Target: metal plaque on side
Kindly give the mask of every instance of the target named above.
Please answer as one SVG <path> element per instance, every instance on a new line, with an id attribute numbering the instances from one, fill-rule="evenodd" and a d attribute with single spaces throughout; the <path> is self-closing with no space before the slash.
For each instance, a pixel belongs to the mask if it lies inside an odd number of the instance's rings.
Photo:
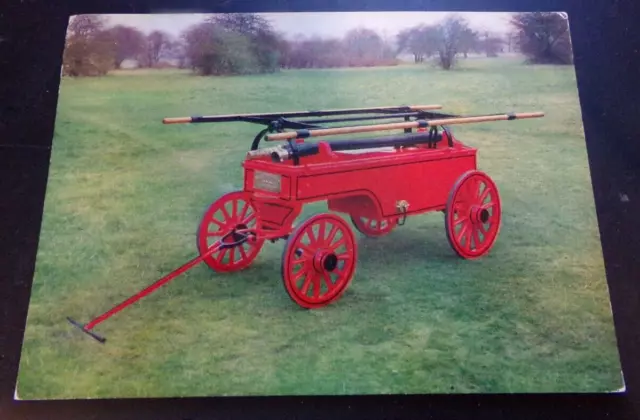
<path id="1" fill-rule="evenodd" d="M 281 177 L 278 175 L 260 171 L 255 171 L 254 176 L 254 188 L 271 192 L 278 193 L 281 191 Z"/>

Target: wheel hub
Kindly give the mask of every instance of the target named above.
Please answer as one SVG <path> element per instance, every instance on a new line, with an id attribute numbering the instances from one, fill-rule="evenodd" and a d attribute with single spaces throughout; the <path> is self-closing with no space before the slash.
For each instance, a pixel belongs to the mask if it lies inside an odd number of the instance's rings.
<path id="1" fill-rule="evenodd" d="M 238 242 L 245 238 L 246 237 L 246 233 L 244 234 L 238 233 L 235 231 L 241 230 L 245 230 L 249 227 L 245 224 L 240 224 L 236 225 L 231 236 L 232 240 L 231 242 Z"/>
<path id="2" fill-rule="evenodd" d="M 337 267 L 338 259 L 336 255 L 332 253 L 326 255 L 323 261 L 323 267 L 326 271 L 331 272 Z"/>
<path id="3" fill-rule="evenodd" d="M 489 219 L 489 211 L 486 209 L 482 209 L 479 213 L 479 219 L 483 224 L 486 223 Z"/>
<path id="4" fill-rule="evenodd" d="M 490 217 L 489 211 L 486 209 L 479 206 L 472 206 L 471 210 L 471 214 L 470 216 L 472 223 L 476 224 L 479 223 L 483 224 L 487 223 Z"/>
<path id="5" fill-rule="evenodd" d="M 331 272 L 335 270 L 337 266 L 338 262 L 338 258 L 334 253 L 326 251 L 318 251 L 314 257 L 314 269 L 319 272 Z"/>

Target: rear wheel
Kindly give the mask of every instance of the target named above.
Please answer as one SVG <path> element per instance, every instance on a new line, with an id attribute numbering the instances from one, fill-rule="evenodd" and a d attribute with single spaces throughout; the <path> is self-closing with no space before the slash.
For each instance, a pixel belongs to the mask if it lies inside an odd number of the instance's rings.
<path id="1" fill-rule="evenodd" d="M 397 225 L 399 219 L 395 218 L 373 219 L 360 216 L 351 216 L 352 222 L 358 231 L 367 236 L 372 237 L 377 237 L 384 236 L 391 232 Z"/>
<path id="2" fill-rule="evenodd" d="M 445 209 L 445 228 L 448 240 L 451 246 L 460 257 L 467 259 L 475 259 L 486 255 L 494 244 L 499 232 L 501 220 L 501 203 L 497 188 L 495 184 L 488 175 L 479 171 L 469 171 L 461 176 L 452 189 Z"/>

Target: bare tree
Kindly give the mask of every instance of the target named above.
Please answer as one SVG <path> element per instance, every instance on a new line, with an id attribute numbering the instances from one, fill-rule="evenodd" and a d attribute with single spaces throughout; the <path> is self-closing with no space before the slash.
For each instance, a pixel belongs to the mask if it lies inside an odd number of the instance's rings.
<path id="1" fill-rule="evenodd" d="M 258 14 L 250 13 L 225 13 L 223 14 L 217 14 L 207 19 L 207 22 L 211 23 L 229 31 L 249 36 L 257 36 L 260 31 L 272 31 L 273 29 L 271 23 L 266 19 Z"/>
<path id="2" fill-rule="evenodd" d="M 206 21 L 228 32 L 241 35 L 250 41 L 250 48 L 257 61 L 258 71 L 263 72 L 272 72 L 277 70 L 280 66 L 280 53 L 282 38 L 274 29 L 269 20 L 255 13 L 235 13 L 231 14 L 225 14 L 215 15 Z"/>
<path id="3" fill-rule="evenodd" d="M 397 54 L 395 48 L 393 44 L 394 40 L 392 36 L 391 36 L 385 31 L 381 34 L 382 44 L 383 44 L 382 49 L 382 58 L 385 65 L 390 64 L 397 64 L 396 60 Z"/>
<path id="4" fill-rule="evenodd" d="M 479 37 L 477 32 L 468 27 L 464 27 L 461 32 L 459 42 L 459 51 L 463 54 L 464 58 L 467 58 L 470 51 L 478 51 L 480 42 Z"/>
<path id="5" fill-rule="evenodd" d="M 567 19 L 557 13 L 547 12 L 534 12 L 532 13 L 520 13 L 513 16 L 511 23 L 517 34 L 517 44 L 520 51 L 527 56 L 530 63 L 553 64 L 573 64 L 573 57 Z"/>
<path id="6" fill-rule="evenodd" d="M 185 55 L 192 69 L 202 75 L 245 74 L 258 72 L 257 59 L 253 53 L 251 40 L 246 36 L 237 32 L 226 30 L 210 20 L 190 27 L 182 35 L 185 45 Z"/>
<path id="7" fill-rule="evenodd" d="M 430 26 L 421 24 L 401 31 L 397 36 L 398 52 L 410 52 L 414 57 L 414 62 L 419 63 L 424 62 L 424 58 L 428 58 L 437 53 L 439 40 L 439 29 L 435 26 Z"/>
<path id="8" fill-rule="evenodd" d="M 438 27 L 434 25 L 422 25 L 417 32 L 417 37 L 415 41 L 417 44 L 416 48 L 420 55 L 420 61 L 423 62 L 425 58 L 430 58 L 434 55 L 438 54 L 439 48 L 439 35 L 440 33 Z"/>
<path id="9" fill-rule="evenodd" d="M 438 27 L 439 39 L 438 58 L 438 62 L 441 67 L 446 70 L 452 69 L 455 65 L 456 56 L 460 49 L 461 42 L 464 38 L 465 34 L 469 29 L 467 22 L 463 18 L 456 16 L 448 16 Z"/>
<path id="10" fill-rule="evenodd" d="M 509 53 L 514 52 L 516 52 L 517 48 L 517 42 L 516 44 L 517 36 L 518 36 L 517 32 L 512 30 L 512 31 L 507 32 L 506 36 L 504 37 L 506 38 L 507 50 Z"/>
<path id="11" fill-rule="evenodd" d="M 176 60 L 178 68 L 182 69 L 186 68 L 188 63 L 187 50 L 187 46 L 182 39 L 177 39 L 170 43 L 168 49 L 168 53 L 167 55 Z"/>
<path id="12" fill-rule="evenodd" d="M 489 31 L 485 31 L 481 42 L 481 46 L 487 57 L 497 57 L 499 52 L 503 52 L 503 46 L 505 42 L 501 37 L 496 35 L 492 35 Z"/>
<path id="13" fill-rule="evenodd" d="M 292 56 L 293 47 L 291 42 L 288 41 L 283 34 L 279 33 L 278 35 L 277 48 L 280 68 L 291 68 Z"/>
<path id="14" fill-rule="evenodd" d="M 198 72 L 203 75 L 211 75 L 214 71 L 216 46 L 215 33 L 215 25 L 208 22 L 204 22 L 199 24 L 193 25 L 184 31 L 181 36 L 184 44 L 185 59 L 192 70 Z"/>
<path id="15" fill-rule="evenodd" d="M 299 40 L 290 44 L 290 59 L 288 63 L 289 67 L 294 68 L 322 68 L 345 67 L 350 64 L 350 58 L 348 53 L 345 48 L 344 43 L 339 39 L 335 38 L 323 39 L 319 37 L 311 37 L 313 38 Z"/>
<path id="16" fill-rule="evenodd" d="M 414 62 L 418 62 L 417 54 L 411 47 L 411 41 L 413 34 L 413 28 L 408 28 L 400 31 L 396 36 L 396 53 L 400 54 L 408 51 L 414 55 Z"/>
<path id="17" fill-rule="evenodd" d="M 77 15 L 70 19 L 67 31 L 67 37 L 77 37 L 81 39 L 88 39 L 103 30 L 105 25 L 105 19 L 99 15 L 85 14 L 87 15 Z"/>
<path id="18" fill-rule="evenodd" d="M 323 38 L 316 36 L 310 38 L 298 37 L 292 41 L 287 41 L 282 37 L 282 50 L 284 55 L 283 66 L 289 68 L 325 68 L 393 65 L 397 64 L 396 57 L 397 51 L 391 44 L 390 40 L 372 30 L 365 28 L 358 28 L 350 31 L 341 39 L 336 37 L 328 38 Z"/>
<path id="19" fill-rule="evenodd" d="M 113 67 L 115 52 L 113 42 L 104 29 L 104 18 L 98 15 L 79 15 L 73 17 L 69 22 L 63 58 L 63 74 L 71 76 L 100 76 L 105 74 Z"/>
<path id="20" fill-rule="evenodd" d="M 205 75 L 258 73 L 272 72 L 282 68 L 314 68 L 360 66 L 389 65 L 397 64 L 395 50 L 389 40 L 372 30 L 364 28 L 355 29 L 349 32 L 341 39 L 297 36 L 290 41 L 273 29 L 269 21 L 257 15 L 245 14 L 216 15 L 192 27 L 182 33 L 184 62 L 190 62 L 191 69 Z"/>
<path id="21" fill-rule="evenodd" d="M 370 66 L 374 65 L 382 60 L 384 53 L 384 43 L 381 37 L 374 30 L 363 28 L 359 28 L 348 31 L 343 40 L 345 50 L 349 56 L 351 66 Z"/>
<path id="22" fill-rule="evenodd" d="M 139 58 L 139 62 L 142 67 L 155 67 L 169 50 L 171 45 L 170 35 L 163 31 L 155 30 L 146 37 L 144 48 Z"/>
<path id="23" fill-rule="evenodd" d="M 145 37 L 143 33 L 137 29 L 129 26 L 117 25 L 108 30 L 115 46 L 115 51 L 114 64 L 117 69 L 121 67 L 123 61 L 127 59 L 134 59 L 140 56 L 145 50 Z"/>

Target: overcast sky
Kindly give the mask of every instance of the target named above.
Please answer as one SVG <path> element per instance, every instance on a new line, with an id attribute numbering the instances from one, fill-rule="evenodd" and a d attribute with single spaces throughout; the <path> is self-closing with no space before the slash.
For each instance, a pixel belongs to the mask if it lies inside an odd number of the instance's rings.
<path id="1" fill-rule="evenodd" d="M 358 27 L 366 27 L 387 35 L 392 36 L 402 29 L 422 23 L 428 24 L 437 22 L 444 18 L 449 13 L 441 12 L 358 12 L 310 13 L 283 13 L 261 14 L 272 22 L 275 29 L 284 33 L 290 37 L 302 34 L 309 36 L 317 35 L 322 37 L 333 36 L 341 36 L 349 30 Z M 106 15 L 111 25 L 120 24 L 133 26 L 147 33 L 157 29 L 166 31 L 177 37 L 185 29 L 191 25 L 200 22 L 206 18 L 207 14 L 171 14 L 135 15 Z M 487 30 L 497 33 L 506 32 L 509 28 L 508 20 L 512 14 L 506 13 L 473 12 L 475 13 L 456 13 L 466 19 L 475 30 Z"/>

